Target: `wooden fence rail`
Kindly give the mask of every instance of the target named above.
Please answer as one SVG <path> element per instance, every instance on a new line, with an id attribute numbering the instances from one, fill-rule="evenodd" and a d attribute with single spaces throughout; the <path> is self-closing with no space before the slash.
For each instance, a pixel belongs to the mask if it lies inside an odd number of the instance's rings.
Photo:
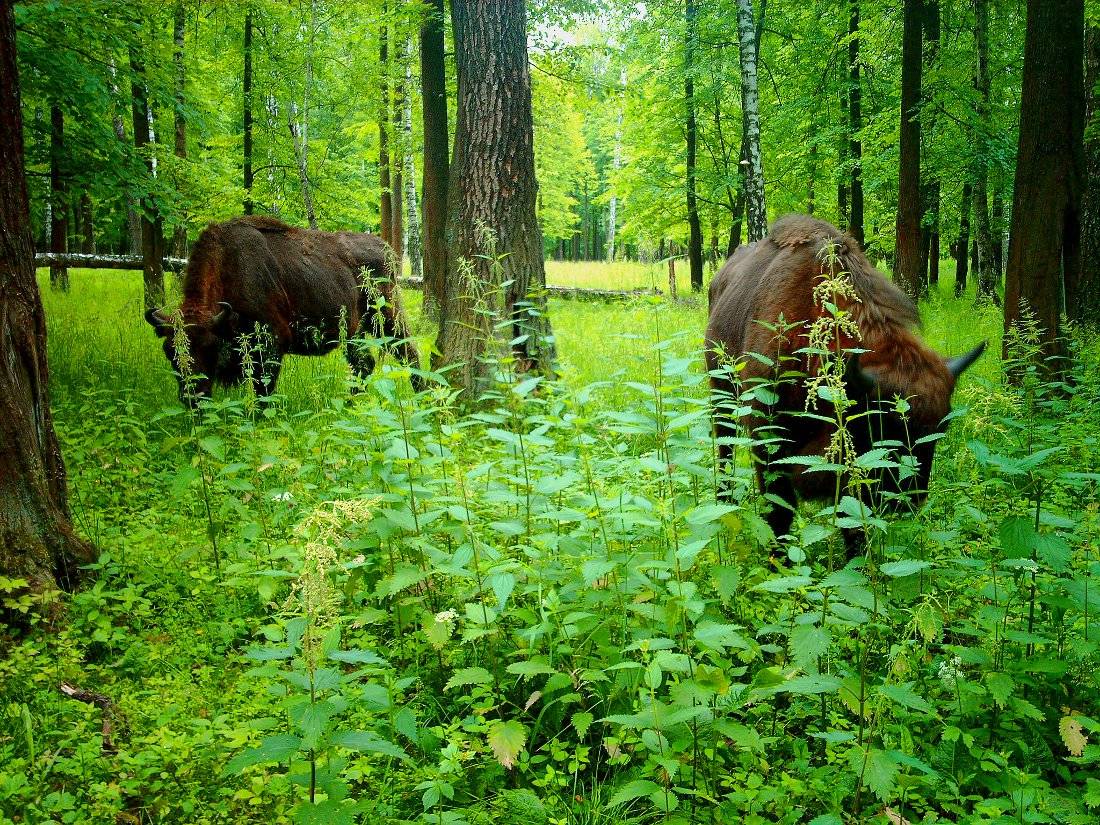
<path id="1" fill-rule="evenodd" d="M 142 256 L 133 254 L 119 255 L 44 252 L 35 254 L 35 265 L 40 268 L 55 265 L 77 268 L 96 269 L 143 270 Z M 555 297 L 578 300 L 621 300 L 663 294 L 660 289 L 613 290 L 555 286 L 547 286 L 548 293 Z M 167 257 L 161 260 L 165 270 L 181 271 L 186 267 L 187 259 Z M 423 278 L 402 277 L 398 280 L 402 286 L 418 290 L 423 288 Z"/>

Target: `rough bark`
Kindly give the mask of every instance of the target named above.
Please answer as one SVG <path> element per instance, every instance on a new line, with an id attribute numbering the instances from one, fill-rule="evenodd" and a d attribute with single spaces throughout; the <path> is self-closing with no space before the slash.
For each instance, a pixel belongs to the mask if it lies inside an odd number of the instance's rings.
<path id="1" fill-rule="evenodd" d="M 441 364 L 457 367 L 448 373 L 449 380 L 475 398 L 494 381 L 494 358 L 510 343 L 517 368 L 553 373 L 554 347 L 546 304 L 542 237 L 537 218 L 530 80 L 527 50 L 524 0 L 453 0 L 452 12 L 458 80 L 458 104 L 454 156 L 448 195 L 446 305 L 437 343 Z"/>
<path id="2" fill-rule="evenodd" d="M 147 309 L 161 305 L 164 300 L 164 281 L 161 260 L 164 256 L 163 221 L 156 198 L 148 190 L 140 201 L 141 251 L 144 263 L 143 270 L 143 287 L 144 303 Z M 130 49 L 132 114 L 135 147 L 139 155 L 144 154 L 148 177 L 147 184 L 152 185 L 154 174 L 154 154 L 149 150 L 151 141 L 150 123 L 150 109 L 148 104 L 144 64 L 136 49 Z"/>
<path id="3" fill-rule="evenodd" d="M 187 154 L 186 144 L 185 89 L 186 79 L 184 53 L 186 16 L 183 1 L 178 0 L 174 11 L 173 32 L 174 49 L 173 58 L 175 73 L 174 151 L 175 156 L 182 161 L 186 160 Z M 173 254 L 177 256 L 186 255 L 187 241 L 187 232 L 185 223 L 181 220 L 174 229 L 172 245 Z"/>
<path id="4" fill-rule="evenodd" d="M 864 197 L 862 177 L 862 142 L 860 136 L 862 127 L 860 62 L 859 47 L 860 9 L 859 0 L 851 0 L 849 20 L 849 85 L 848 89 L 849 133 L 850 140 L 849 149 L 851 164 L 851 190 L 849 232 L 863 247 L 865 241 L 864 218 Z"/>
<path id="5" fill-rule="evenodd" d="M 244 27 L 242 95 L 243 93 L 243 160 L 244 214 L 252 214 L 254 209 L 253 194 L 254 179 L 253 164 L 253 73 L 252 62 L 253 40 L 253 13 L 250 6 L 245 12 Z"/>
<path id="6" fill-rule="evenodd" d="M 702 291 L 703 275 L 702 234 L 698 210 L 696 184 L 697 146 L 698 135 L 694 89 L 694 58 L 696 35 L 696 19 L 697 13 L 694 0 L 685 1 L 684 87 L 686 144 L 686 199 L 689 234 L 688 252 L 691 289 L 696 292 Z"/>
<path id="7" fill-rule="evenodd" d="M 389 126 L 391 106 L 390 96 L 388 40 L 389 25 L 388 18 L 388 3 L 383 0 L 380 20 L 379 51 L 380 83 L 378 126 L 379 136 L 380 221 L 380 234 L 383 240 L 393 248 L 394 242 L 392 227 L 392 188 L 389 147 Z"/>
<path id="8" fill-rule="evenodd" d="M 995 276 L 993 266 L 994 261 L 993 242 L 989 212 L 989 137 L 992 127 L 991 84 L 989 70 L 989 0 L 974 0 L 975 18 L 976 69 L 975 84 L 978 95 L 978 124 L 974 179 L 974 200 L 973 207 L 977 228 L 978 257 L 977 280 L 977 300 L 990 300 L 999 305 L 997 290 L 999 278 Z"/>
<path id="9" fill-rule="evenodd" d="M 758 50 L 752 0 L 737 0 L 740 55 L 742 108 L 745 124 L 748 163 L 745 167 L 745 187 L 747 203 L 748 237 L 750 242 L 763 238 L 767 231 L 767 217 L 761 144 L 757 74 Z"/>
<path id="10" fill-rule="evenodd" d="M 914 300 L 923 294 L 924 286 L 921 269 L 920 238 L 921 234 L 920 161 L 920 129 L 919 110 L 921 89 L 922 61 L 921 0 L 905 0 L 902 54 L 902 80 L 899 147 L 899 199 L 896 229 L 895 264 L 895 280 Z"/>
<path id="11" fill-rule="evenodd" d="M 1100 324 L 1100 88 L 1100 26 L 1093 25 L 1087 30 L 1086 63 L 1086 119 L 1087 139 L 1085 144 L 1086 184 L 1082 202 L 1082 262 L 1080 279 L 1074 286 L 1072 300 L 1066 303 L 1071 318 L 1093 324 Z"/>
<path id="12" fill-rule="evenodd" d="M 429 319 L 439 321 L 444 299 L 444 280 L 446 269 L 446 253 L 445 230 L 449 157 L 449 143 L 444 41 L 444 0 L 429 0 L 429 11 L 420 30 L 421 87 L 424 146 L 423 155 L 422 208 L 423 266 L 425 282 L 423 311 Z"/>
<path id="13" fill-rule="evenodd" d="M 963 185 L 960 207 L 960 230 L 955 246 L 956 270 L 954 288 L 955 297 L 961 297 L 965 292 L 967 285 L 969 265 L 970 231 L 970 216 L 972 197 L 972 184 L 967 180 Z"/>
<path id="14" fill-rule="evenodd" d="M 1004 308 L 1005 330 L 1019 320 L 1026 304 L 1042 330 L 1043 349 L 1048 357 L 1061 355 L 1060 319 L 1064 283 L 1076 288 L 1081 270 L 1081 203 L 1085 170 L 1083 135 L 1085 101 L 1083 75 L 1084 47 L 1084 0 L 1028 0 L 1021 102 L 1021 115 Z M 1053 371 L 1060 365 L 1047 361 Z"/>
<path id="15" fill-rule="evenodd" d="M 422 246 L 415 180 L 415 164 L 413 150 L 412 107 L 412 60 L 413 48 L 411 34 L 406 44 L 405 86 L 408 91 L 403 98 L 402 115 L 402 127 L 404 158 L 404 167 L 405 205 L 407 226 L 406 239 L 406 248 L 410 263 L 412 277 L 422 278 Z"/>
<path id="16" fill-rule="evenodd" d="M 64 253 L 68 251 L 68 217 L 69 211 L 67 177 L 67 170 L 63 169 L 65 160 L 64 137 L 64 114 L 60 107 L 55 104 L 50 107 L 51 124 L 50 135 L 50 218 L 49 222 L 50 248 L 53 253 Z M 69 288 L 69 275 L 67 267 L 60 265 L 53 265 L 50 269 L 51 288 L 67 292 Z"/>
<path id="17" fill-rule="evenodd" d="M 0 576 L 23 579 L 35 591 L 53 586 L 72 587 L 79 575 L 79 566 L 94 561 L 95 548 L 75 535 L 68 507 L 66 475 L 50 412 L 45 319 L 35 278 L 28 198 L 25 181 L 23 134 L 16 55 L 15 26 L 11 0 L 0 0 L 0 503 Z"/>

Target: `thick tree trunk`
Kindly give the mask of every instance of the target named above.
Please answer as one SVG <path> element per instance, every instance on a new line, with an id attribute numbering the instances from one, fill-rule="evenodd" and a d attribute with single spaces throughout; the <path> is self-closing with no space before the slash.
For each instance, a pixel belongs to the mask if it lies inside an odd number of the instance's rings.
<path id="1" fill-rule="evenodd" d="M 993 266 L 994 261 L 993 242 L 989 213 L 989 135 L 992 128 L 991 85 L 989 70 L 989 0 L 974 0 L 975 16 L 975 27 L 974 34 L 977 54 L 975 84 L 978 95 L 978 136 L 975 163 L 974 198 L 973 208 L 977 225 L 978 261 L 977 276 L 977 299 L 990 301 L 999 306 L 997 287 L 999 278 L 995 277 Z"/>
<path id="2" fill-rule="evenodd" d="M 849 232 L 863 247 L 865 243 L 864 216 L 864 196 L 862 178 L 862 142 L 860 136 L 862 126 L 860 65 L 859 46 L 860 10 L 859 0 L 850 0 L 849 41 L 849 125 L 851 169 L 851 194 Z"/>
<path id="3" fill-rule="evenodd" d="M 422 113 L 424 141 L 422 195 L 423 265 L 425 283 L 423 308 L 426 316 L 435 322 L 440 319 L 445 293 L 446 252 L 445 231 L 449 158 L 449 143 L 444 41 L 444 0 L 429 0 L 429 10 L 420 32 Z"/>
<path id="4" fill-rule="evenodd" d="M 403 99 L 402 116 L 402 129 L 404 149 L 404 174 L 407 229 L 406 239 L 407 253 L 410 260 L 411 274 L 414 278 L 422 278 L 422 246 L 415 180 L 415 166 L 413 150 L 412 109 L 412 95 L 411 90 L 413 86 L 412 65 L 413 44 L 411 34 L 406 45 L 406 53 L 405 84 L 407 92 Z"/>
<path id="5" fill-rule="evenodd" d="M 379 136 L 380 221 L 380 236 L 391 248 L 395 248 L 393 230 L 392 186 L 389 145 L 389 126 L 391 107 L 389 75 L 390 70 L 388 48 L 389 25 L 388 14 L 388 3 L 383 0 L 380 20 L 379 51 L 380 83 L 378 126 Z"/>
<path id="6" fill-rule="evenodd" d="M 1081 277 L 1072 287 L 1072 300 L 1067 301 L 1067 309 L 1072 319 L 1100 325 L 1100 89 L 1100 25 L 1093 25 L 1087 30 L 1086 59 L 1086 126 L 1088 138 L 1085 143 L 1086 183 L 1082 203 L 1082 246 Z"/>
<path id="7" fill-rule="evenodd" d="M 34 591 L 54 586 L 71 587 L 80 575 L 79 566 L 94 561 L 95 549 L 74 534 L 67 502 L 66 475 L 52 421 L 49 402 L 45 319 L 35 278 L 28 198 L 25 181 L 23 134 L 16 56 L 15 27 L 11 0 L 0 0 L 0 503 L 0 576 L 25 580 Z"/>
<path id="8" fill-rule="evenodd" d="M 1020 320 L 1025 304 L 1042 328 L 1042 340 L 1046 356 L 1061 356 L 1060 320 L 1063 304 L 1063 283 L 1076 287 L 1081 269 L 1081 198 L 1084 187 L 1085 163 L 1083 147 L 1084 106 L 1084 0 L 1028 0 L 1019 139 L 1005 299 L 1005 330 Z M 1061 367 L 1048 361 L 1047 365 L 1056 371 Z"/>
<path id="9" fill-rule="evenodd" d="M 763 238 L 767 232 L 767 216 L 762 156 L 757 74 L 758 50 L 752 0 L 737 0 L 741 75 L 741 95 L 747 145 L 748 163 L 745 168 L 745 188 L 747 201 L 748 237 L 750 242 Z"/>
<path id="10" fill-rule="evenodd" d="M 958 238 L 955 245 L 956 270 L 954 288 L 955 297 L 960 297 L 964 294 L 967 287 L 969 264 L 970 232 L 970 214 L 972 202 L 972 187 L 969 181 L 963 183 L 960 207 L 960 228 Z"/>
<path id="11" fill-rule="evenodd" d="M 895 263 L 895 280 L 915 300 L 925 292 L 921 270 L 920 238 L 921 234 L 920 161 L 920 129 L 919 110 L 921 90 L 922 62 L 921 0 L 905 0 L 902 54 L 902 80 L 900 125 L 899 198 L 896 232 Z"/>
<path id="12" fill-rule="evenodd" d="M 244 42 L 243 46 L 244 56 L 242 87 L 243 99 L 243 160 L 244 214 L 252 214 L 254 209 L 253 192 L 254 181 L 253 164 L 253 72 L 252 64 L 253 22 L 253 13 L 250 5 L 246 10 L 244 22 Z"/>
<path id="13" fill-rule="evenodd" d="M 311 0 L 303 84 L 303 93 L 302 106 L 299 119 L 296 103 L 292 102 L 288 112 L 288 125 L 291 135 L 295 153 L 299 178 L 300 189 L 309 229 L 317 230 L 318 226 L 312 195 L 312 188 L 308 170 L 308 159 L 309 141 L 308 132 L 310 103 L 313 81 L 313 63 L 315 47 L 317 10 L 315 0 Z"/>
<path id="14" fill-rule="evenodd" d="M 165 294 L 162 262 L 164 255 L 163 222 L 155 196 L 147 193 L 140 203 L 141 235 L 141 253 L 144 261 L 143 274 L 144 303 L 147 309 L 159 306 L 163 303 Z M 150 146 L 150 109 L 148 104 L 144 65 L 136 49 L 132 49 L 130 55 L 132 81 L 131 85 L 134 143 L 139 154 L 146 153 L 146 167 L 149 178 L 147 182 L 151 186 L 155 168 L 153 153 L 146 148 Z"/>
<path id="15" fill-rule="evenodd" d="M 69 209 L 66 170 L 62 168 L 64 164 L 64 114 L 58 105 L 51 105 L 50 156 L 50 216 L 49 227 L 51 252 L 64 253 L 68 251 L 68 219 Z M 69 288 L 69 276 L 67 267 L 60 265 L 53 265 L 50 269 L 51 288 L 67 292 Z"/>
<path id="16" fill-rule="evenodd" d="M 186 141 L 186 121 L 184 112 L 186 80 L 184 54 L 186 17 L 183 0 L 177 0 L 174 15 L 173 35 L 174 45 L 173 59 L 175 71 L 174 152 L 175 156 L 183 162 L 187 156 Z M 180 257 L 187 255 L 187 230 L 184 222 L 180 221 L 174 229 L 172 248 L 172 254 Z"/>
<path id="17" fill-rule="evenodd" d="M 702 236 L 697 202 L 696 181 L 697 144 L 698 135 L 694 91 L 694 57 L 696 34 L 696 9 L 694 0 L 686 0 L 685 9 L 684 82 L 684 92 L 686 123 L 686 196 L 689 237 L 688 251 L 691 289 L 697 292 L 702 291 L 703 279 Z"/>
<path id="18" fill-rule="evenodd" d="M 496 366 L 492 361 L 510 344 L 518 368 L 552 373 L 555 355 L 546 303 L 542 237 L 537 219 L 530 81 L 526 35 L 526 14 L 523 0 L 453 0 L 452 12 L 459 83 L 455 146 L 449 186 L 447 232 L 448 246 L 447 297 L 437 345 L 442 365 L 457 365 L 448 378 L 475 399 L 493 383 Z"/>

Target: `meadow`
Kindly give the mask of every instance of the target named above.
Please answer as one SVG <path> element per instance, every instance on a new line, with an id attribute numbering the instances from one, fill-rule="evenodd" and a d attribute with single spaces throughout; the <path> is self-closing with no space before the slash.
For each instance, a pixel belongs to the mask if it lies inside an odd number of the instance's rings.
<path id="1" fill-rule="evenodd" d="M 1049 384 L 1030 364 L 1027 331 L 1009 341 L 1017 383 L 1004 381 L 999 311 L 941 291 L 924 302 L 925 337 L 939 352 L 958 353 L 987 337 L 992 347 L 956 390 L 958 415 L 938 449 L 929 501 L 910 518 L 804 505 L 791 543 L 775 543 L 744 465 L 732 504 L 715 503 L 716 470 L 701 352 L 706 300 L 550 301 L 562 377 L 555 382 L 522 381 L 476 408 L 464 408 L 442 387 L 418 395 L 389 363 L 357 388 L 339 356 L 289 359 L 274 400 L 223 391 L 198 415 L 177 405 L 175 379 L 142 315 L 138 274 L 76 270 L 71 293 L 56 293 L 39 273 L 48 322 L 52 402 L 68 468 L 74 522 L 102 551 L 85 588 L 44 611 L 0 579 L 0 608 L 38 624 L 0 655 L 0 823 L 586 823 L 1096 822 L 1100 804 L 1100 662 L 1098 648 L 1100 351 L 1088 335 L 1077 335 L 1071 381 Z M 621 289 L 661 282 L 653 266 L 548 263 L 549 283 Z M 838 528 L 859 522 L 872 536 L 867 560 L 845 567 Z M 414 330 L 426 352 L 432 336 L 414 291 L 405 294 Z M 103 695 L 101 705 L 68 698 L 62 684 Z"/>

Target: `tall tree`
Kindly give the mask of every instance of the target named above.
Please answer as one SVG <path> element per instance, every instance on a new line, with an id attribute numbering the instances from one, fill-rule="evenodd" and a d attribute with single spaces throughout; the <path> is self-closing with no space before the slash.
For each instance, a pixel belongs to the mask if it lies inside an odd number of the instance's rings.
<path id="1" fill-rule="evenodd" d="M 864 215 L 864 197 L 862 177 L 862 141 L 860 136 L 862 127 L 862 106 L 859 40 L 860 20 L 860 0 L 850 0 L 849 9 L 849 70 L 848 101 L 851 172 L 851 190 L 849 231 L 862 247 L 865 242 Z"/>
<path id="2" fill-rule="evenodd" d="M 761 143 L 757 71 L 758 55 L 758 45 L 752 0 L 737 0 L 737 7 L 741 78 L 741 92 L 748 162 L 745 166 L 745 188 L 747 201 L 748 237 L 750 242 L 763 238 L 767 232 L 767 216 Z"/>
<path id="3" fill-rule="evenodd" d="M 899 150 L 899 183 L 895 257 L 895 280 L 913 298 L 921 297 L 924 287 L 921 269 L 920 127 L 919 113 L 922 71 L 922 0 L 905 0 L 902 53 L 902 82 Z"/>
<path id="4" fill-rule="evenodd" d="M 1077 284 L 1081 267 L 1081 201 L 1085 170 L 1083 135 L 1085 102 L 1083 76 L 1084 46 L 1084 0 L 1028 0 L 1018 150 L 1004 309 L 1005 330 L 1020 320 L 1025 305 L 1034 315 L 1042 331 L 1042 343 L 1047 357 L 1062 354 L 1059 319 L 1062 308 L 1063 284 Z"/>
<path id="5" fill-rule="evenodd" d="M 616 237 L 618 226 L 618 198 L 616 189 L 612 188 L 609 204 L 607 246 L 607 257 L 608 261 L 614 261 L 616 256 Z M 622 165 L 622 152 L 623 104 L 620 96 L 616 118 L 616 127 L 612 151 L 612 179 L 616 177 Z M 622 69 L 620 73 L 620 87 L 625 93 L 627 78 L 626 70 Z"/>
<path id="6" fill-rule="evenodd" d="M 977 226 L 978 257 L 977 286 L 977 297 L 998 304 L 997 281 L 994 271 L 993 235 L 991 229 L 989 210 L 989 136 L 992 130 L 991 81 L 989 67 L 989 0 L 974 0 L 975 20 L 974 34 L 976 49 L 976 64 L 975 85 L 978 95 L 978 120 L 974 180 L 974 199 L 973 208 Z"/>
<path id="7" fill-rule="evenodd" d="M 960 224 L 959 233 L 955 246 L 956 269 L 954 287 L 954 293 L 956 297 L 960 297 L 966 292 L 970 258 L 969 253 L 971 236 L 970 217 L 973 194 L 971 181 L 967 180 L 963 182 L 960 207 Z"/>
<path id="8" fill-rule="evenodd" d="M 703 284 L 702 234 L 697 202 L 697 188 L 696 176 L 698 131 L 694 90 L 695 82 L 695 46 L 697 35 L 697 12 L 694 0 L 686 0 L 685 7 L 684 80 L 686 151 L 686 196 L 689 233 L 688 256 L 692 291 L 701 291 Z"/>
<path id="9" fill-rule="evenodd" d="M 393 248 L 394 244 L 393 230 L 392 188 L 389 141 L 389 126 L 391 107 L 389 75 L 389 54 L 388 41 L 389 35 L 388 2 L 382 0 L 380 21 L 379 50 L 380 84 L 378 125 L 379 139 L 380 220 L 380 233 L 383 240 Z"/>
<path id="10" fill-rule="evenodd" d="M 67 170 L 63 168 L 65 160 L 64 133 L 64 114 L 59 104 L 55 103 L 50 106 L 50 219 L 49 223 L 50 243 L 50 251 L 54 253 L 64 253 L 68 251 L 69 204 L 68 199 L 68 181 Z M 64 291 L 69 290 L 69 275 L 67 267 L 62 264 L 52 264 L 50 268 L 50 279 L 52 288 Z"/>
<path id="11" fill-rule="evenodd" d="M 395 274 L 401 276 L 405 249 L 405 231 L 404 224 L 402 163 L 407 148 L 401 123 L 401 113 L 404 109 L 406 96 L 404 67 L 408 57 L 400 41 L 395 46 L 395 65 L 397 73 L 391 117 L 392 130 L 396 143 L 393 154 L 394 159 L 392 172 L 391 217 L 393 238 L 392 243 L 395 255 Z"/>
<path id="12" fill-rule="evenodd" d="M 1081 276 L 1072 287 L 1071 300 L 1067 301 L 1067 310 L 1073 319 L 1094 324 L 1100 323 L 1100 24 L 1094 23 L 1088 27 L 1086 38 L 1086 89 L 1087 95 L 1086 118 L 1086 182 L 1082 205 L 1082 245 Z"/>
<path id="13" fill-rule="evenodd" d="M 163 304 L 165 294 L 162 262 L 164 255 L 163 220 L 156 195 L 148 189 L 140 203 L 141 235 L 141 253 L 143 261 L 143 284 L 144 302 L 147 309 Z M 151 189 L 153 184 L 155 156 L 151 145 L 150 112 L 144 62 L 139 53 L 139 46 L 132 46 L 130 53 L 132 111 L 133 118 L 134 144 L 139 154 L 144 154 L 147 174 L 147 186 Z"/>
<path id="14" fill-rule="evenodd" d="M 437 344 L 442 365 L 455 365 L 448 378 L 474 396 L 492 383 L 494 366 L 484 355 L 494 355 L 510 343 L 518 368 L 552 372 L 555 354 L 545 296 L 545 277 L 541 231 L 537 220 L 532 111 L 524 0 L 452 0 L 452 13 L 458 81 L 457 124 L 448 196 L 446 301 Z"/>
<path id="15" fill-rule="evenodd" d="M 186 78 L 184 56 L 186 18 L 183 0 L 177 0 L 174 12 L 173 27 L 175 82 L 174 141 L 174 155 L 184 161 L 187 155 L 186 142 L 185 91 Z M 187 232 L 185 223 L 181 220 L 175 228 L 172 242 L 173 254 L 185 258 L 187 250 Z"/>
<path id="16" fill-rule="evenodd" d="M 309 227 L 314 230 L 318 227 L 312 193 L 312 183 L 309 176 L 308 158 L 309 146 L 309 123 L 314 71 L 313 67 L 316 45 L 317 23 L 317 0 L 310 0 L 303 82 L 302 104 L 300 111 L 296 102 L 292 101 L 287 113 L 287 121 L 292 140 L 298 172 L 300 189 Z"/>
<path id="17" fill-rule="evenodd" d="M 413 96 L 411 92 L 413 83 L 412 66 L 413 43 L 411 33 L 406 43 L 405 85 L 407 92 L 403 97 L 402 116 L 402 136 L 406 215 L 407 223 L 406 245 L 411 267 L 411 273 L 414 278 L 421 278 L 423 274 L 421 253 L 422 247 L 415 178 L 415 166 L 413 150 L 412 101 Z"/>
<path id="18" fill-rule="evenodd" d="M 25 179 L 23 133 L 12 0 L 0 0 L 0 365 L 0 494 L 0 575 L 25 579 L 35 591 L 57 584 L 70 587 L 79 575 L 79 566 L 94 561 L 95 548 L 75 535 L 68 507 L 66 475 L 50 413 L 45 319 L 35 278 L 34 252 Z"/>
<path id="19" fill-rule="evenodd" d="M 940 173 L 928 153 L 922 151 L 922 156 L 925 160 L 921 193 L 922 203 L 921 271 L 922 277 L 929 286 L 934 288 L 939 282 L 940 248 L 940 208 L 941 192 Z M 937 67 L 941 36 L 940 0 L 924 0 L 923 33 L 924 31 L 926 64 L 931 70 Z M 931 145 L 937 137 L 935 106 L 926 106 L 921 120 L 923 145 Z M 925 104 L 933 97 L 934 90 L 925 86 Z"/>
<path id="20" fill-rule="evenodd" d="M 444 0 L 429 0 L 428 11 L 420 30 L 421 82 L 423 133 L 424 137 L 422 191 L 423 229 L 424 312 L 430 319 L 439 320 L 444 298 L 444 280 L 446 269 L 446 253 L 445 230 L 449 157 L 449 141 L 446 78 L 444 56 Z"/>
<path id="21" fill-rule="evenodd" d="M 252 8 L 250 4 L 246 9 L 244 21 L 243 68 L 242 90 L 243 94 L 243 174 L 244 198 L 244 214 L 253 214 L 254 205 L 252 192 L 254 184 L 253 161 L 253 68 L 252 64 L 253 50 L 253 28 L 254 24 Z"/>

